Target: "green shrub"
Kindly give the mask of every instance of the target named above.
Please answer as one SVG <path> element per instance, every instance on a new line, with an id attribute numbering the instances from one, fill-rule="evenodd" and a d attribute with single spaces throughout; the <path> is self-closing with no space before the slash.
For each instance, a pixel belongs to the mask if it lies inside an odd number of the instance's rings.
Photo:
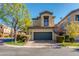
<path id="1" fill-rule="evenodd" d="M 4 36 L 4 38 L 11 38 L 11 36 L 7 35 L 8 36 Z"/>
<path id="2" fill-rule="evenodd" d="M 70 42 L 69 35 L 65 35 L 65 42 Z"/>
<path id="3" fill-rule="evenodd" d="M 72 38 L 69 38 L 71 43 L 75 42 L 75 40 L 72 36 Z"/>
<path id="4" fill-rule="evenodd" d="M 57 38 L 56 42 L 59 43 L 63 43 L 65 39 L 64 36 L 57 36 Z"/>
<path id="5" fill-rule="evenodd" d="M 74 43 L 76 42 L 72 43 L 62 43 L 59 45 L 64 46 L 78 46 L 79 48 L 79 43 Z"/>
<path id="6" fill-rule="evenodd" d="M 17 35 L 17 41 L 22 42 L 26 41 L 25 40 L 26 37 L 26 39 L 28 38 L 24 35 L 19 35 L 21 34 Z"/>

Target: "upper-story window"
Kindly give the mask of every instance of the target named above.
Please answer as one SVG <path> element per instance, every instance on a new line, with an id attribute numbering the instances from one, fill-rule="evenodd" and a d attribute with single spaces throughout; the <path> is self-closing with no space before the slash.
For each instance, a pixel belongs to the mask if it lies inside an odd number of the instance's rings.
<path id="1" fill-rule="evenodd" d="M 68 22 L 70 25 L 71 20 L 69 15 L 68 18 Z"/>
<path id="2" fill-rule="evenodd" d="M 64 31 L 65 26 L 64 22 L 62 25 L 61 23 L 61 27 Z"/>
<path id="3" fill-rule="evenodd" d="M 44 26 L 49 26 L 49 16 L 44 16 Z"/>
<path id="4" fill-rule="evenodd" d="M 75 20 L 75 21 L 79 21 L 79 15 L 76 15 Z"/>

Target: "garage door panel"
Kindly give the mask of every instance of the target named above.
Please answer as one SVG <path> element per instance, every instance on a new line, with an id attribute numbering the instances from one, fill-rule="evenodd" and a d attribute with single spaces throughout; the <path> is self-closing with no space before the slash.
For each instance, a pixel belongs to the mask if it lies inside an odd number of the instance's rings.
<path id="1" fill-rule="evenodd" d="M 34 40 L 52 40 L 52 32 L 35 32 L 34 35 Z"/>

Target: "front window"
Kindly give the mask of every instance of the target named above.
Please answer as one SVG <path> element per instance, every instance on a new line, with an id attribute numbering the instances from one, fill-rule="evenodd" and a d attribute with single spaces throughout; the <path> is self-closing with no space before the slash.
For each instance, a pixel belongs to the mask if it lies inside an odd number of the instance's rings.
<path id="1" fill-rule="evenodd" d="M 49 16 L 44 16 L 44 26 L 48 26 L 49 24 Z"/>
<path id="2" fill-rule="evenodd" d="M 79 21 L 79 15 L 76 15 L 76 19 L 74 20 Z"/>

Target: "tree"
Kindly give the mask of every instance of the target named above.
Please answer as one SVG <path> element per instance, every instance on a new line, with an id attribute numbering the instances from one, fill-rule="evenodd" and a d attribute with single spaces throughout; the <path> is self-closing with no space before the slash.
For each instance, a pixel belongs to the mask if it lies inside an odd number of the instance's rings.
<path id="1" fill-rule="evenodd" d="M 13 3 L 13 4 L 11 3 L 11 4 L 8 4 L 6 3 L 6 4 L 2 4 L 1 6 L 3 7 L 0 8 L 0 17 L 7 25 L 11 26 L 14 29 L 14 39 L 16 44 L 17 43 L 16 38 L 17 38 L 17 30 L 18 30 L 18 25 L 20 21 L 24 20 L 26 18 L 26 19 L 29 19 L 29 17 L 28 17 L 28 11 L 27 8 L 25 4 L 19 4 L 19 3 L 17 4 L 17 3 Z M 25 15 L 27 15 L 25 16 Z M 26 16 L 27 16 L 27 17 Z"/>
<path id="2" fill-rule="evenodd" d="M 0 37 L 2 37 L 3 33 L 3 31 L 2 26 L 4 25 L 0 24 Z"/>
<path id="3" fill-rule="evenodd" d="M 23 10 L 25 14 L 24 13 L 24 18 L 18 22 L 18 28 L 23 32 L 29 31 L 28 30 L 29 26 L 31 26 L 31 22 L 32 23 L 30 18 L 27 10 L 25 9 Z M 26 15 L 27 13 L 28 15 Z"/>
<path id="4" fill-rule="evenodd" d="M 66 29 L 66 33 L 69 35 L 71 35 L 69 36 L 74 38 L 79 35 L 79 26 L 78 22 L 73 22 L 69 24 L 67 24 Z"/>
<path id="5" fill-rule="evenodd" d="M 29 30 L 28 29 L 31 25 L 31 20 L 30 20 L 26 18 L 26 19 L 19 21 L 18 26 L 21 31 L 25 33 Z"/>

